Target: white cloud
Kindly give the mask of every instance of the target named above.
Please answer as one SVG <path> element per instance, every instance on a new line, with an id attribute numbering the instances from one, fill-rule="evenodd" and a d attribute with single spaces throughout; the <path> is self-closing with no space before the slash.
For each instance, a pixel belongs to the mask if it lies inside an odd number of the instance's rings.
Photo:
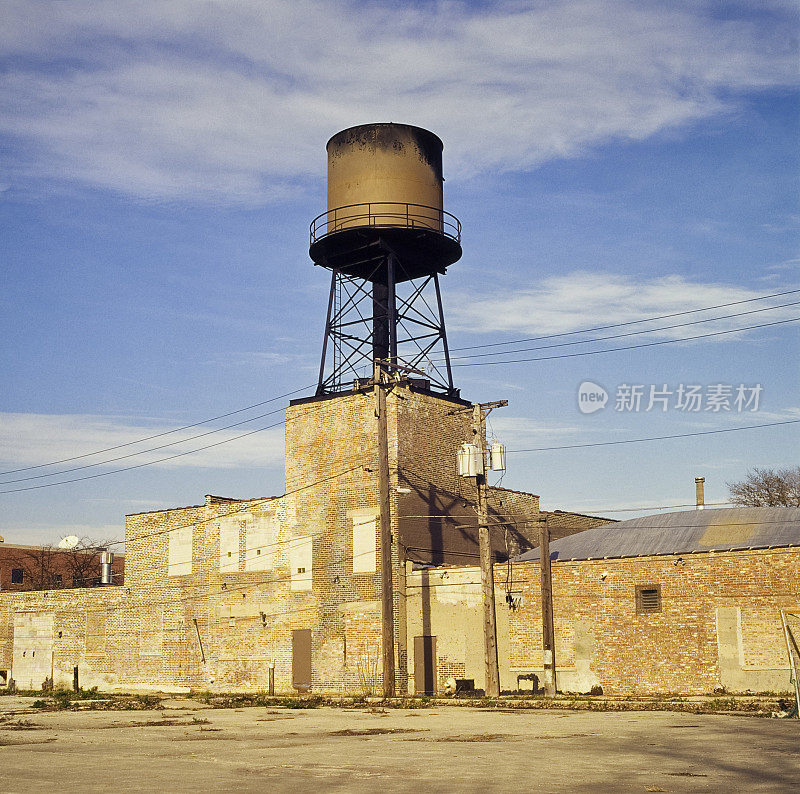
<path id="1" fill-rule="evenodd" d="M 180 467 L 241 468 L 283 466 L 283 428 L 274 428 L 233 440 L 238 436 L 280 420 L 280 416 L 274 416 L 180 444 L 180 440 L 205 432 L 210 428 L 198 428 L 109 451 L 104 454 L 71 461 L 52 467 L 0 475 L 0 491 L 49 482 L 49 478 L 11 482 L 15 480 L 96 463 L 101 465 L 64 474 L 65 479 L 86 476 L 109 470 L 144 464 L 173 468 Z M 1 413 L 0 418 L 0 459 L 4 471 L 27 466 L 35 466 L 125 444 L 173 429 L 165 425 L 141 424 L 118 418 L 95 415 L 55 415 L 20 413 Z M 212 444 L 218 445 L 195 453 L 171 457 Z M 162 449 L 131 456 L 135 453 L 163 445 Z"/>
<path id="2" fill-rule="evenodd" d="M 492 416 L 487 426 L 491 437 L 492 433 L 512 450 L 523 449 L 530 446 L 543 446 L 557 443 L 562 444 L 572 443 L 572 439 L 583 438 L 596 430 L 567 423 L 548 423 L 547 421 L 535 420 L 524 417 Z"/>
<path id="3" fill-rule="evenodd" d="M 334 131 L 360 122 L 395 120 L 430 127 L 445 139 L 448 177 L 465 177 L 493 170 L 526 169 L 612 139 L 639 139 L 734 108 L 736 93 L 786 85 L 796 78 L 790 10 L 773 4 L 770 17 L 743 14 L 741 20 L 721 21 L 701 4 L 586 0 L 560 0 L 532 5 L 506 1 L 477 6 L 447 1 L 398 8 L 381 2 L 286 0 L 115 2 L 35 3 L 5 0 L 0 50 L 16 68 L 6 74 L 0 101 L 0 132 L 13 137 L 12 178 L 66 179 L 148 198 L 239 201 L 262 201 L 285 196 L 311 175 L 318 179 L 325 172 L 323 143 Z"/>
<path id="4" fill-rule="evenodd" d="M 124 524 L 115 525 L 105 524 L 98 525 L 86 524 L 35 524 L 22 527 L 3 527 L 0 533 L 4 539 L 4 545 L 18 544 L 27 545 L 57 545 L 60 540 L 71 535 L 99 542 L 114 542 L 124 540 L 125 534 Z M 124 552 L 124 545 L 120 544 L 113 547 L 113 551 Z"/>
<path id="5" fill-rule="evenodd" d="M 605 273 L 578 271 L 564 275 L 545 279 L 535 287 L 492 291 L 477 298 L 473 295 L 453 295 L 449 301 L 448 322 L 451 329 L 474 332 L 528 334 L 561 334 L 583 329 L 622 323 L 752 299 L 764 293 L 746 288 L 719 283 L 690 281 L 682 276 L 674 275 L 651 278 Z M 599 331 L 592 336 L 601 337 L 653 328 L 666 329 L 652 334 L 628 337 L 629 342 L 614 342 L 620 344 L 634 344 L 656 338 L 683 339 L 696 335 L 770 322 L 798 316 L 798 306 L 669 329 L 665 326 L 753 311 L 768 306 L 800 301 L 800 293 L 770 300 L 750 303 L 633 326 Z M 555 343 L 572 341 L 568 338 Z M 731 338 L 727 336 L 709 338 Z"/>

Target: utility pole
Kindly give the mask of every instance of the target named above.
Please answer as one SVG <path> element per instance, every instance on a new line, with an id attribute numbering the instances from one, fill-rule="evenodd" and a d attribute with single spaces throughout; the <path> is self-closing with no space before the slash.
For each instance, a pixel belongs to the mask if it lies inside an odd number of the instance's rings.
<path id="1" fill-rule="evenodd" d="M 486 456 L 485 437 L 485 419 L 493 408 L 508 405 L 506 400 L 483 404 L 473 404 L 473 414 L 472 429 L 474 440 L 480 451 L 481 463 L 475 474 L 477 515 L 478 520 L 483 616 L 486 680 L 486 694 L 490 697 L 497 697 L 500 693 L 499 668 L 498 661 L 493 557 L 488 522 L 488 509 L 486 494 L 485 460 Z"/>
<path id="2" fill-rule="evenodd" d="M 389 483 L 388 437 L 386 410 L 386 395 L 383 369 L 380 361 L 375 360 L 373 373 L 378 454 L 379 518 L 381 558 L 382 641 L 382 665 L 384 698 L 395 697 L 395 664 L 393 598 L 393 570 Z"/>
<path id="3" fill-rule="evenodd" d="M 556 693 L 556 671 L 552 585 L 550 552 L 549 547 L 550 533 L 546 516 L 539 519 L 539 538 L 542 622 L 543 630 L 543 654 L 544 688 L 546 697 L 553 697 Z"/>

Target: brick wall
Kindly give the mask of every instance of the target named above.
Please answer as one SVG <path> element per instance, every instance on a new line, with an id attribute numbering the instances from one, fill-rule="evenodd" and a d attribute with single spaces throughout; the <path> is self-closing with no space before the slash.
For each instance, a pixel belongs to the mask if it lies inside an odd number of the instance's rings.
<path id="1" fill-rule="evenodd" d="M 14 653 L 13 612 L 53 613 L 55 631 L 65 642 L 53 644 L 53 669 L 60 675 L 77 664 L 87 685 L 172 689 L 203 688 L 229 689 L 266 688 L 273 664 L 277 691 L 292 691 L 292 632 L 311 630 L 312 689 L 322 691 L 379 691 L 381 667 L 380 556 L 375 405 L 372 390 L 293 404 L 286 411 L 286 493 L 283 497 L 243 500 L 207 496 L 203 504 L 127 516 L 126 533 L 126 579 L 124 588 L 108 588 L 96 596 L 42 593 L 23 602 L 0 593 L 0 645 L 6 649 L 3 664 L 11 665 Z M 387 397 L 387 406 L 394 573 L 397 688 L 402 692 L 409 682 L 408 621 L 417 619 L 406 600 L 406 558 L 438 563 L 464 563 L 478 558 L 473 481 L 457 476 L 456 453 L 461 443 L 472 438 L 469 404 L 395 385 Z M 495 531 L 495 554 L 501 559 L 513 548 L 505 543 L 525 543 L 525 529 L 538 518 L 538 496 L 493 488 L 491 514 L 496 522 L 508 522 L 509 533 Z"/>
<path id="2" fill-rule="evenodd" d="M 560 689 L 585 692 L 599 684 L 607 694 L 668 693 L 706 693 L 723 686 L 729 691 L 785 691 L 789 689 L 788 665 L 779 609 L 800 606 L 800 551 L 790 549 L 564 562 L 552 562 L 557 669 Z M 513 588 L 521 597 L 521 605 L 509 615 L 511 673 L 541 673 L 542 641 L 539 568 L 538 561 L 513 565 Z M 636 586 L 658 586 L 662 608 L 656 612 L 636 612 Z M 496 578 L 505 576 L 506 566 L 498 566 Z"/>
<path id="3" fill-rule="evenodd" d="M 594 527 L 617 522 L 613 519 L 559 510 L 553 511 L 541 511 L 542 517 L 546 518 L 551 540 L 556 540 Z M 538 538 L 535 544 L 538 548 Z"/>

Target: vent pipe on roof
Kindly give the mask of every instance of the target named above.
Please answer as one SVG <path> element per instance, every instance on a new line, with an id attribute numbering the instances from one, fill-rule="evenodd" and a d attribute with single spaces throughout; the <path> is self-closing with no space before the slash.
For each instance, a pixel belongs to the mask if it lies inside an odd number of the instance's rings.
<path id="1" fill-rule="evenodd" d="M 696 493 L 696 509 L 700 510 L 704 509 L 704 485 L 705 477 L 695 477 Z"/>
<path id="2" fill-rule="evenodd" d="M 101 585 L 112 585 L 112 566 L 114 559 L 114 554 L 106 550 L 102 550 L 100 555 L 101 565 Z"/>

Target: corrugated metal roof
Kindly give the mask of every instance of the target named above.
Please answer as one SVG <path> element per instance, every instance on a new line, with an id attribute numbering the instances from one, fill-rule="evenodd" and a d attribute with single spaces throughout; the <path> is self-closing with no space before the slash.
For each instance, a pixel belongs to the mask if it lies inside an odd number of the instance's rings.
<path id="1" fill-rule="evenodd" d="M 800 508 L 738 507 L 732 508 L 694 510 L 652 515 L 594 528 L 554 541 L 550 545 L 552 560 L 577 560 L 693 553 L 742 549 L 796 546 L 800 545 Z M 539 560 L 538 548 L 517 557 L 516 561 Z"/>

